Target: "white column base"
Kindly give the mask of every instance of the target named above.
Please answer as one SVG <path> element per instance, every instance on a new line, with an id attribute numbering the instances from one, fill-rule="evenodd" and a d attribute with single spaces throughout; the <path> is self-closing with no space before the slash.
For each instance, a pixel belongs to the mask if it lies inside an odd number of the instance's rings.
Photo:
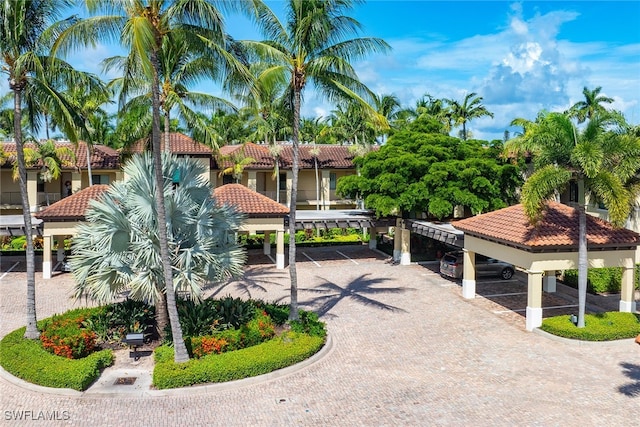
<path id="1" fill-rule="evenodd" d="M 49 261 L 43 261 L 42 266 L 42 275 L 43 279 L 50 279 L 52 276 L 52 263 Z"/>
<path id="2" fill-rule="evenodd" d="M 411 263 L 411 258 L 410 253 L 402 253 L 401 256 L 400 261 L 400 265 L 410 265 Z"/>
<path id="3" fill-rule="evenodd" d="M 463 298 L 468 299 L 474 299 L 476 294 L 476 280 L 472 280 L 464 279 L 462 281 L 462 294 Z"/>
<path id="4" fill-rule="evenodd" d="M 401 253 L 400 250 L 395 250 L 394 248 L 393 255 L 393 260 L 397 262 L 399 261 L 401 257 Z"/>
<path id="5" fill-rule="evenodd" d="M 543 290 L 548 293 L 555 293 L 556 291 L 556 279 L 555 275 L 551 276 L 550 274 L 549 276 L 545 275 L 543 278 Z"/>
<path id="6" fill-rule="evenodd" d="M 631 312 L 635 313 L 636 311 L 636 302 L 634 301 L 626 301 L 620 300 L 619 305 L 619 311 L 622 312 Z"/>
<path id="7" fill-rule="evenodd" d="M 375 239 L 370 239 L 368 245 L 369 249 L 373 249 L 372 250 L 377 248 L 377 240 Z"/>
<path id="8" fill-rule="evenodd" d="M 531 331 L 536 328 L 541 326 L 542 322 L 542 308 L 532 307 L 526 306 L 526 330 Z"/>
<path id="9" fill-rule="evenodd" d="M 285 267 L 285 255 L 283 254 L 276 254 L 276 268 L 279 269 L 284 269 Z"/>

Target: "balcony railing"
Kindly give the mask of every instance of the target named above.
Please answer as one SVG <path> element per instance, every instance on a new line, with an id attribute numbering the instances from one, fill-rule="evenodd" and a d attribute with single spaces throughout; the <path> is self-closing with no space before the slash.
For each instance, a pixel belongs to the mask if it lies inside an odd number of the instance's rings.
<path id="1" fill-rule="evenodd" d="M 4 205 L 8 205 L 19 206 L 22 204 L 22 198 L 20 192 L 2 192 L 0 195 L 0 204 Z M 56 202 L 61 199 L 61 193 L 47 193 L 39 192 L 37 195 L 37 205 L 43 206 L 47 206 Z M 33 204 L 32 200 L 29 202 Z"/>

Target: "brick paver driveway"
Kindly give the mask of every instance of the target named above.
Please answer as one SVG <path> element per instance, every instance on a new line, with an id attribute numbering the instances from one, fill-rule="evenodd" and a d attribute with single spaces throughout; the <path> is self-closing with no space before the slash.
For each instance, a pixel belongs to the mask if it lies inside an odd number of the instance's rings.
<path id="1" fill-rule="evenodd" d="M 363 257 L 344 248 L 334 257 L 319 249 L 305 251 L 314 261 L 298 263 L 300 304 L 319 312 L 327 323 L 334 346 L 323 359 L 296 372 L 251 385 L 226 387 L 194 393 L 174 393 L 164 396 L 73 396 L 36 392 L 0 379 L 2 422 L 10 426 L 13 411 L 66 411 L 68 420 L 36 424 L 87 425 L 215 425 L 270 426 L 487 425 L 553 425 L 612 426 L 637 425 L 640 414 L 640 348 L 630 340 L 614 344 L 580 346 L 552 340 L 523 330 L 524 318 L 501 316 L 483 306 L 481 299 L 470 301 L 461 299 L 459 286 L 420 266 L 393 266 L 372 251 Z M 288 300 L 288 270 L 279 271 L 263 263 L 249 268 L 245 278 L 212 291 L 219 295 L 240 295 L 267 300 Z M 24 323 L 24 272 L 7 274 L 0 283 L 2 295 L 0 333 L 4 335 Z M 38 280 L 38 313 L 41 318 L 74 304 L 68 297 L 72 275 L 65 274 L 48 281 Z"/>

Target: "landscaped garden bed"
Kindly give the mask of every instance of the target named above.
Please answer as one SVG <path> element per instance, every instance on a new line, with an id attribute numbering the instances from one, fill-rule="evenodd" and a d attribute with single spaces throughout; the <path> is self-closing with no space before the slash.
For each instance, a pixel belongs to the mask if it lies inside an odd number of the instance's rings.
<path id="1" fill-rule="evenodd" d="M 640 315 L 632 313 L 620 312 L 605 312 L 607 313 L 589 314 L 585 314 L 585 328 L 577 328 L 571 320 L 571 316 L 567 315 L 558 316 L 544 319 L 540 329 L 554 335 L 566 338 L 588 341 L 609 341 L 623 339 L 633 338 L 640 334 Z"/>
<path id="2" fill-rule="evenodd" d="M 300 311 L 300 320 L 288 322 L 288 306 L 257 301 L 244 301 L 238 298 L 227 297 L 217 300 L 205 300 L 200 305 L 186 299 L 179 301 L 178 308 L 181 314 L 181 324 L 191 357 L 190 362 L 178 364 L 173 362 L 173 350 L 170 341 L 162 344 L 158 340 L 150 343 L 155 349 L 154 385 L 158 388 L 184 387 L 196 384 L 234 380 L 267 373 L 305 360 L 321 349 L 325 342 L 326 335 L 324 323 L 320 322 L 315 313 Z M 41 340 L 30 340 L 23 338 L 25 327 L 6 335 L 0 343 L 0 365 L 9 373 L 28 382 L 49 387 L 85 390 L 99 377 L 102 370 L 113 364 L 114 356 L 112 350 L 123 346 L 122 341 L 127 333 L 142 332 L 152 340 L 154 308 L 143 303 L 127 300 L 121 303 L 99 307 L 73 310 L 38 322 Z"/>

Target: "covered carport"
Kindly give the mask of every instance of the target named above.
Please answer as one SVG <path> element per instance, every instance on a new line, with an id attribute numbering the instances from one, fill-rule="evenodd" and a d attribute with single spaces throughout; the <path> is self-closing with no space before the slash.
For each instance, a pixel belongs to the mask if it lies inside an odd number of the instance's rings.
<path id="1" fill-rule="evenodd" d="M 542 324 L 542 292 L 556 292 L 556 270 L 578 269 L 578 211 L 570 206 L 554 202 L 549 202 L 539 223 L 535 227 L 530 224 L 521 204 L 455 222 L 453 226 L 464 233 L 464 249 L 463 298 L 476 298 L 476 284 L 475 254 L 480 253 L 512 264 L 524 270 L 527 275 L 526 329 L 531 331 Z M 628 229 L 619 229 L 600 219 L 587 215 L 587 242 L 589 267 L 619 267 L 623 268 L 619 310 L 625 312 L 635 312 L 637 308 L 634 298 L 634 265 L 640 261 L 638 250 L 640 235 Z"/>

